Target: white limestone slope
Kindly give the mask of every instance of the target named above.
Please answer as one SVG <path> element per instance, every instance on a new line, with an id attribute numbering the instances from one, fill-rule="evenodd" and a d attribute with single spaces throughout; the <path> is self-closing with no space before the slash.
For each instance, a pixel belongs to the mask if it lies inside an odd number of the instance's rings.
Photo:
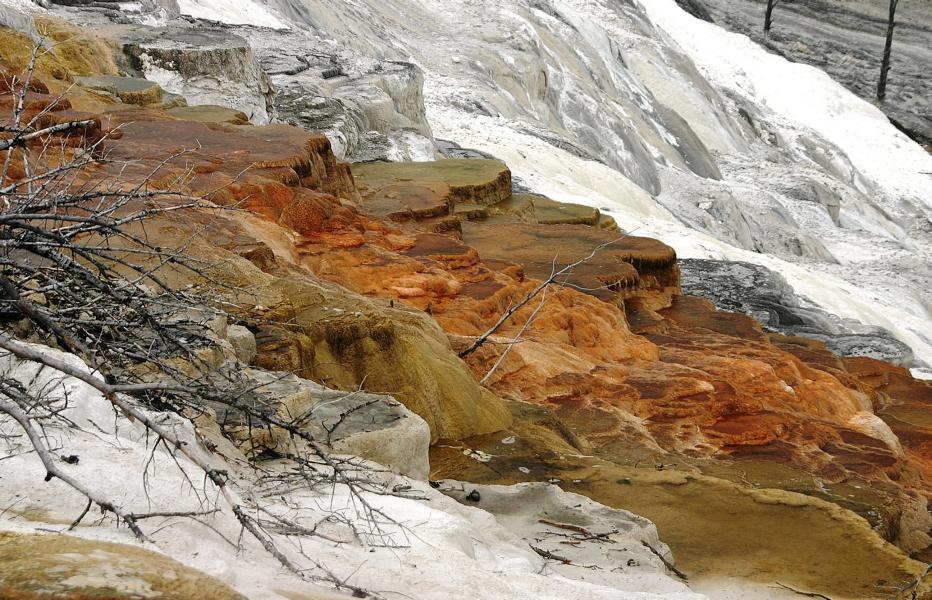
<path id="1" fill-rule="evenodd" d="M 172 414 L 148 413 L 153 419 L 176 432 L 188 447 L 216 467 L 230 472 L 232 492 L 248 504 L 259 503 L 269 512 L 254 515 L 263 519 L 275 513 L 328 536 L 297 539 L 272 533 L 272 538 L 290 559 L 316 577 L 323 574 L 315 561 L 352 585 L 377 592 L 382 598 L 526 600 L 703 600 L 667 574 L 660 560 L 642 549 L 633 551 L 639 563 L 614 576 L 611 557 L 591 557 L 605 571 L 592 581 L 592 569 L 551 568 L 523 538 L 486 511 L 462 505 L 422 482 L 391 474 L 381 475 L 394 495 L 366 494 L 366 500 L 387 515 L 376 531 L 343 486 L 314 488 L 261 481 L 261 474 L 275 472 L 276 464 L 263 463 L 264 470 L 252 470 L 235 447 L 214 434 L 202 420 L 197 434 L 191 424 Z M 180 454 L 172 457 L 142 426 L 115 413 L 109 402 L 83 382 L 0 355 L 0 373 L 23 383 L 29 392 L 69 401 L 61 416 L 71 421 L 70 427 L 46 423 L 47 440 L 55 446 L 55 454 L 79 456 L 77 464 L 60 463 L 61 468 L 115 502 L 125 511 L 139 513 L 201 510 L 219 499 L 216 491 L 208 490 L 198 469 Z M 145 546 L 215 577 L 251 599 L 318 597 L 324 584 L 305 581 L 287 571 L 241 528 L 224 500 L 219 501 L 220 512 L 195 519 L 161 518 L 140 522 L 153 541 Z M 126 528 L 116 526 L 110 518 L 89 517 L 71 532 L 67 527 L 84 509 L 86 500 L 57 479 L 45 483 L 45 472 L 39 460 L 10 419 L 0 415 L 0 530 L 28 533 L 49 532 L 128 544 L 139 544 Z M 623 511 L 609 509 L 588 500 L 582 518 L 592 515 L 625 527 L 615 535 L 620 544 L 640 547 L 642 538 L 664 552 L 652 523 Z M 543 491 L 552 501 L 578 505 L 576 497 L 545 485 Z M 42 350 L 78 368 L 87 368 L 74 356 L 48 349 Z M 537 506 L 527 505 L 525 522 L 534 522 Z M 201 442 L 209 438 L 217 445 L 210 450 Z"/>
<path id="2" fill-rule="evenodd" d="M 730 33 L 721 28 L 690 16 L 677 6 L 674 0 L 639 0 L 645 11 L 687 54 L 705 76 L 716 88 L 729 91 L 767 108 L 781 129 L 792 132 L 810 128 L 842 149 L 857 170 L 886 193 L 887 199 L 899 198 L 917 203 L 927 215 L 932 214 L 932 178 L 928 174 L 932 166 L 932 156 L 893 126 L 880 109 L 851 93 L 822 70 L 799 63 L 793 63 L 767 51 L 744 35 Z"/>
<path id="3" fill-rule="evenodd" d="M 197 18 L 215 21 L 230 24 L 241 24 L 278 29 L 287 29 L 289 25 L 264 6 L 250 0 L 239 0 L 232 2 L 225 0 L 176 0 L 181 13 Z"/>

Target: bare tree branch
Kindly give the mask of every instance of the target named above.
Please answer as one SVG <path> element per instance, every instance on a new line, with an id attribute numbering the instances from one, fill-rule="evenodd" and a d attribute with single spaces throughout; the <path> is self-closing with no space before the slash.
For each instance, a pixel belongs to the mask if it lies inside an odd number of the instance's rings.
<path id="1" fill-rule="evenodd" d="M 541 283 L 530 292 L 520 301 L 510 307 L 501 316 L 491 328 L 481 335 L 467 348 L 458 354 L 460 358 L 464 358 L 477 350 L 488 341 L 488 338 L 496 333 L 511 317 L 548 287 L 553 284 L 561 277 L 570 275 L 575 268 L 593 259 L 601 250 L 626 238 L 629 234 L 625 234 L 617 238 L 599 245 L 593 249 L 589 255 L 572 263 L 567 265 L 558 271 L 553 272 L 549 278 Z"/>

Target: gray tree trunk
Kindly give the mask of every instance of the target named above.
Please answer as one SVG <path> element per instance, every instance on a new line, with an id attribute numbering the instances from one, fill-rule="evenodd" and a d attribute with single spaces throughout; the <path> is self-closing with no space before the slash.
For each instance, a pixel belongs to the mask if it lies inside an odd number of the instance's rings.
<path id="1" fill-rule="evenodd" d="M 773 10 L 780 0 L 768 0 L 765 14 L 764 27 L 764 34 L 765 38 L 769 36 L 773 20 Z"/>
<path id="2" fill-rule="evenodd" d="M 885 100 L 888 74 L 890 69 L 890 63 L 893 37 L 895 26 L 895 14 L 899 0 L 890 0 L 888 23 L 884 50 L 880 74 L 877 89 L 877 99 L 881 102 Z"/>

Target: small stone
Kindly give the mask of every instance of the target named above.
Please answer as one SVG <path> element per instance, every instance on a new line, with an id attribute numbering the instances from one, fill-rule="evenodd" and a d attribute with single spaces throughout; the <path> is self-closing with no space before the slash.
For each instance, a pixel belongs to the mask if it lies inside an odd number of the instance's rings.
<path id="1" fill-rule="evenodd" d="M 473 502 L 479 502 L 481 498 L 480 494 L 477 490 L 473 490 L 466 496 L 466 500 Z"/>
<path id="2" fill-rule="evenodd" d="M 233 347 L 237 359 L 246 364 L 250 364 L 255 358 L 257 354 L 257 346 L 254 334 L 245 327 L 238 325 L 233 325 L 227 328 L 227 339 Z"/>

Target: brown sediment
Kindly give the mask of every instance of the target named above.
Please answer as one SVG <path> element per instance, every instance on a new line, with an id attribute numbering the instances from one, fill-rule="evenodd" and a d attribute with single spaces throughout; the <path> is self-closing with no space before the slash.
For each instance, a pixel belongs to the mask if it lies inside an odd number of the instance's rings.
<path id="1" fill-rule="evenodd" d="M 92 541 L 64 535 L 41 535 L 0 532 L 0 563 L 3 567 L 0 577 L 0 597 L 11 600 L 24 600 L 38 598 L 55 598 L 65 600 L 101 600 L 156 597 L 166 600 L 187 600 L 194 597 L 237 600 L 246 598 L 215 578 L 177 562 L 161 554 L 135 546 L 99 541 Z"/>
<path id="2" fill-rule="evenodd" d="M 595 457 L 581 456 L 576 448 L 550 424 L 544 413 L 528 415 L 533 409 L 517 407 L 514 426 L 504 434 L 517 437 L 512 445 L 501 444 L 502 434 L 434 445 L 431 455 L 432 478 L 456 477 L 480 483 L 510 484 L 523 481 L 552 480 L 566 490 L 585 495 L 608 506 L 627 509 L 655 522 L 661 537 L 671 548 L 677 567 L 693 581 L 713 577 L 729 577 L 773 585 L 776 580 L 797 589 L 819 592 L 836 599 L 890 598 L 890 591 L 915 578 L 925 568 L 880 537 L 867 521 L 832 502 L 785 490 L 759 489 L 705 474 L 688 464 L 671 464 L 672 458 L 661 453 L 641 460 L 639 465 L 624 466 Z M 492 454 L 492 462 L 480 463 L 463 454 L 462 447 Z M 811 479 L 803 473 L 793 473 L 791 478 Z"/>

